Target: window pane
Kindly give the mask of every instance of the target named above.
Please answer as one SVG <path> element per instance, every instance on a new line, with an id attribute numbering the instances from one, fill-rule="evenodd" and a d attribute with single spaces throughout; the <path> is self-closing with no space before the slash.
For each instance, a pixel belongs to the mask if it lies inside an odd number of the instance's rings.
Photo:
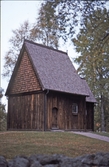
<path id="1" fill-rule="evenodd" d="M 73 103 L 72 106 L 72 113 L 78 113 L 78 107 L 77 103 Z"/>

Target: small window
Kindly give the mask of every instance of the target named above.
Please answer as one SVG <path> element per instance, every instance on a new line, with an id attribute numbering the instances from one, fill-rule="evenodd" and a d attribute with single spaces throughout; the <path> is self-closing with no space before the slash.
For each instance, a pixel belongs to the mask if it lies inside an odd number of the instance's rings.
<path id="1" fill-rule="evenodd" d="M 72 113 L 74 114 L 78 114 L 78 107 L 77 103 L 73 103 L 72 106 Z"/>

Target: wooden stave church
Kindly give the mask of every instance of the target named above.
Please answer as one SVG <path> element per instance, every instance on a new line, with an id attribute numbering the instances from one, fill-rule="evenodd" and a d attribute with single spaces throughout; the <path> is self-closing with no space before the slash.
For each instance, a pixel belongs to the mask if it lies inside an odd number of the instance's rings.
<path id="1" fill-rule="evenodd" d="M 94 131 L 94 104 L 96 101 L 92 93 L 85 80 L 80 78 L 75 69 L 67 54 L 67 53 L 39 44 L 35 43 L 31 41 L 25 40 L 21 50 L 16 64 L 12 75 L 6 91 L 6 95 L 8 98 L 8 106 L 7 129 L 10 130 L 36 130 L 45 131 L 54 129 L 69 130 L 77 130 L 84 131 L 89 130 Z"/>

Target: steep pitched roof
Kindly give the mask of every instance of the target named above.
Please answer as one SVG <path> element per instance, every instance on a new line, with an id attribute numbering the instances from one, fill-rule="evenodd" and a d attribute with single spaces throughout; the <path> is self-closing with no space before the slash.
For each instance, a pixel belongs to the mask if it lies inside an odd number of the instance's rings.
<path id="1" fill-rule="evenodd" d="M 18 64 L 19 64 L 22 57 L 22 54 L 25 49 L 27 53 L 34 69 L 37 77 L 38 77 L 40 84 L 41 85 L 43 90 L 47 90 L 47 89 L 55 91 L 63 92 L 68 93 L 80 95 L 89 96 L 89 91 L 86 87 L 77 73 L 73 65 L 66 52 L 61 51 L 39 44 L 35 43 L 31 41 L 25 40 L 19 56 L 14 70 L 7 89 L 6 94 L 7 95 L 12 86 L 12 82 L 14 77 L 15 77 L 17 68 L 18 68 Z"/>
<path id="2" fill-rule="evenodd" d="M 34 67 L 40 79 L 41 83 L 41 84 L 43 87 L 43 89 L 47 89 L 57 91 L 75 94 L 81 95 L 85 95 L 85 96 L 89 95 L 87 91 L 84 86 L 84 85 L 81 81 L 81 79 L 77 73 L 74 67 L 67 54 L 67 53 L 53 49 L 49 47 L 44 46 L 36 43 L 25 40 L 24 44 L 29 55 L 32 61 Z"/>
<path id="3" fill-rule="evenodd" d="M 85 79 L 81 78 L 83 79 L 81 79 L 84 85 L 86 90 L 88 91 L 89 95 L 90 96 L 86 97 L 86 102 L 89 102 L 96 103 L 96 99 L 95 98 L 88 85 Z"/>

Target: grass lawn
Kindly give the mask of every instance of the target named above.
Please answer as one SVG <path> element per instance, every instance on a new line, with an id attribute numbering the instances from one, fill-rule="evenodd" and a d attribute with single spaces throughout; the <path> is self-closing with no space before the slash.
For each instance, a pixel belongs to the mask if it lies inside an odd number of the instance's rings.
<path id="1" fill-rule="evenodd" d="M 96 134 L 109 137 L 109 132 L 94 132 L 94 134 Z"/>
<path id="2" fill-rule="evenodd" d="M 10 159 L 16 156 L 17 155 L 24 155 L 28 156 L 32 154 L 62 154 L 70 157 L 74 157 L 86 154 L 90 154 L 100 152 L 109 152 L 109 142 L 106 142 L 95 139 L 90 138 L 68 132 L 34 132 L 26 131 L 28 132 L 21 131 L 23 132 L 18 132 L 12 131 L 14 132 L 0 132 L 0 155 L 5 156 L 6 159 Z"/>

